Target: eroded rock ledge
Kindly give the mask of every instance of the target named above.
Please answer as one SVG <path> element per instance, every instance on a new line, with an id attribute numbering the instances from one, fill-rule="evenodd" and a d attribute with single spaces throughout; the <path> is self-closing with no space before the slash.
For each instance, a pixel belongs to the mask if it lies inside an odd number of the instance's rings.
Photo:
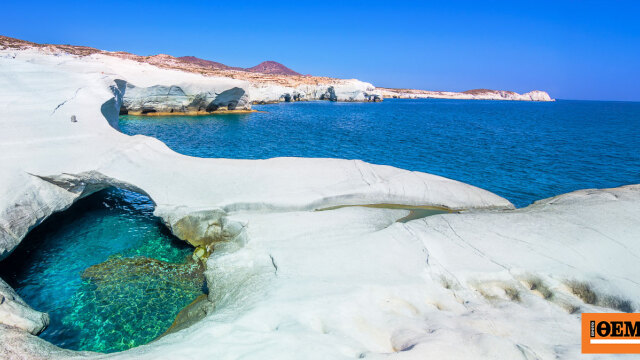
<path id="1" fill-rule="evenodd" d="M 242 87 L 236 87 L 219 92 L 207 91 L 196 89 L 184 89 L 179 86 L 166 86 L 158 85 L 142 88 L 128 83 L 121 105 L 120 114 L 142 115 L 159 114 L 203 114 L 223 111 L 244 110 L 251 110 L 248 95 Z"/>

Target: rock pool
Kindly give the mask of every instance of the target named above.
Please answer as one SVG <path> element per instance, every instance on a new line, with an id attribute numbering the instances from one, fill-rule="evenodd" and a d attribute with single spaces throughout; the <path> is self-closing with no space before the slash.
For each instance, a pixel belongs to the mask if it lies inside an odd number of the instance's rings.
<path id="1" fill-rule="evenodd" d="M 9 257 L 0 263 L 0 276 L 8 282 L 29 305 L 50 315 L 50 325 L 40 336 L 54 344 L 67 349 L 106 352 L 120 351 L 152 341 L 168 329 L 179 312 L 206 290 L 201 266 L 191 261 L 192 247 L 174 237 L 153 214 L 153 203 L 147 196 L 124 190 L 110 189 L 98 192 L 78 202 L 68 210 L 51 217 L 32 231 Z"/>

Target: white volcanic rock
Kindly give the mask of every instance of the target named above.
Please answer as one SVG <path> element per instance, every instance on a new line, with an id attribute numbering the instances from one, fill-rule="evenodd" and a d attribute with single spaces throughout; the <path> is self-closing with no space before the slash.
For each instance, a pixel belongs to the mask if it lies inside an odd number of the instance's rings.
<path id="1" fill-rule="evenodd" d="M 537 90 L 535 90 L 521 95 L 524 97 L 529 97 L 531 101 L 553 101 L 553 100 L 549 95 L 549 94 L 543 91 Z"/>
<path id="2" fill-rule="evenodd" d="M 240 354 L 247 359 L 280 358 L 290 359 L 393 358 L 500 359 L 523 358 L 554 359 L 586 359 L 599 357 L 580 353 L 580 312 L 638 311 L 640 287 L 635 280 L 640 231 L 640 185 L 614 189 L 580 191 L 541 201 L 524 209 L 505 211 L 481 211 L 433 216 L 403 224 L 393 222 L 407 211 L 355 207 L 319 212 L 256 213 L 238 212 L 230 216 L 248 223 L 245 245 L 217 251 L 208 260 L 207 278 L 212 285 L 210 299 L 217 305 L 214 313 L 192 327 L 145 346 L 112 357 L 150 359 L 162 353 L 162 357 L 217 358 Z"/>
<path id="3" fill-rule="evenodd" d="M 128 83 L 123 100 L 123 111 L 130 113 L 140 113 L 145 114 L 158 112 L 163 113 L 174 113 L 213 112 L 220 109 L 229 110 L 246 110 L 250 109 L 250 105 L 248 95 L 243 87 L 236 87 L 218 92 L 212 89 L 189 89 L 189 87 L 156 85 L 154 86 L 141 88 Z"/>
<path id="4" fill-rule="evenodd" d="M 471 90 L 463 92 L 435 91 L 407 89 L 377 88 L 381 93 L 384 98 L 420 99 L 451 99 L 474 100 L 499 100 L 522 101 L 555 101 L 546 92 L 537 90 L 532 91 L 524 94 L 520 94 L 510 91 L 482 89 Z"/>
<path id="5" fill-rule="evenodd" d="M 148 64 L 100 54 L 94 54 L 81 57 L 63 53 L 54 52 L 47 57 L 50 64 L 63 71 L 83 72 L 100 76 L 112 82 L 112 86 L 125 95 L 122 103 L 129 112 L 206 112 L 220 109 L 249 110 L 251 106 L 247 91 L 249 82 L 228 78 L 206 76 L 175 70 L 159 68 Z M 35 49 L 19 50 L 6 49 L 0 53 L 5 58 L 28 62 L 31 57 L 42 57 L 47 51 Z M 73 99 L 77 92 L 86 90 L 80 84 L 67 99 Z M 10 80 L 13 75 L 9 74 L 6 80 Z M 64 88 L 64 83 L 56 85 Z"/>
<path id="6" fill-rule="evenodd" d="M 336 80 L 330 83 L 313 85 L 308 84 L 304 84 L 293 87 L 270 83 L 253 82 L 249 90 L 251 100 L 255 103 L 269 103 L 299 101 L 320 100 L 325 100 L 347 102 L 357 102 L 382 101 L 382 93 L 375 88 L 372 84 L 353 79 L 349 80 Z"/>
<path id="7" fill-rule="evenodd" d="M 16 294 L 14 290 L 0 278 L 0 324 L 8 325 L 28 332 L 37 335 L 49 325 L 49 315 L 39 312 L 31 308 Z"/>
<path id="8" fill-rule="evenodd" d="M 640 186 L 581 191 L 542 201 L 515 211 L 507 200 L 481 189 L 437 176 L 347 160 L 281 158 L 266 160 L 201 159 L 176 154 L 155 138 L 123 135 L 114 129 L 123 96 L 128 90 L 122 80 L 141 88 L 178 86 L 188 95 L 189 84 L 220 90 L 249 86 L 237 80 L 201 76 L 97 54 L 83 57 L 29 50 L 0 50 L 0 179 L 0 258 L 7 257 L 28 231 L 52 213 L 66 208 L 79 198 L 110 185 L 147 193 L 157 205 L 155 212 L 181 239 L 216 249 L 207 261 L 206 278 L 215 310 L 191 327 L 165 336 L 149 344 L 120 353 L 104 355 L 63 351 L 26 332 L 35 327 L 17 324 L 10 316 L 33 319 L 0 304 L 0 357 L 55 358 L 86 357 L 150 359 L 254 358 L 258 359 L 423 358 L 594 358 L 579 352 L 579 311 L 639 310 L 639 289 L 635 280 L 640 231 Z M 374 204 L 436 205 L 469 211 L 429 217 L 404 224 L 395 221 L 407 215 L 407 210 L 350 207 L 314 212 L 335 205 Z"/>

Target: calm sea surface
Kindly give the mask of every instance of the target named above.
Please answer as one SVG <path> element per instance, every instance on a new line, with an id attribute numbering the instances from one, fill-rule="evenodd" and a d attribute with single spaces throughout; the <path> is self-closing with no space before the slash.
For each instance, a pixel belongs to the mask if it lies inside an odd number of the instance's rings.
<path id="1" fill-rule="evenodd" d="M 255 159 L 287 156 L 356 159 L 444 176 L 487 189 L 509 199 L 520 208 L 536 200 L 584 188 L 605 188 L 640 182 L 640 102 L 557 101 L 548 103 L 466 100 L 389 100 L 378 103 L 352 103 L 306 102 L 254 106 L 266 113 L 191 117 L 121 117 L 120 130 L 127 134 L 142 134 L 158 138 L 176 151 L 190 156 Z"/>

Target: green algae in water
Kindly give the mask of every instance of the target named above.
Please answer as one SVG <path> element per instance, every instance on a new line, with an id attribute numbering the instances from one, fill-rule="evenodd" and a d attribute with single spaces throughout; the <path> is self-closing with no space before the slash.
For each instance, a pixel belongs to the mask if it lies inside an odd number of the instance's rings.
<path id="1" fill-rule="evenodd" d="M 168 329 L 179 312 L 205 291 L 201 265 L 190 261 L 193 248 L 172 236 L 153 214 L 153 204 L 148 197 L 124 190 L 112 189 L 100 192 L 80 201 L 67 211 L 53 216 L 31 232 L 9 258 L 0 263 L 0 276 L 13 286 L 21 297 L 37 310 L 50 313 L 51 323 L 40 337 L 66 349 L 106 352 L 120 351 L 152 341 Z"/>

